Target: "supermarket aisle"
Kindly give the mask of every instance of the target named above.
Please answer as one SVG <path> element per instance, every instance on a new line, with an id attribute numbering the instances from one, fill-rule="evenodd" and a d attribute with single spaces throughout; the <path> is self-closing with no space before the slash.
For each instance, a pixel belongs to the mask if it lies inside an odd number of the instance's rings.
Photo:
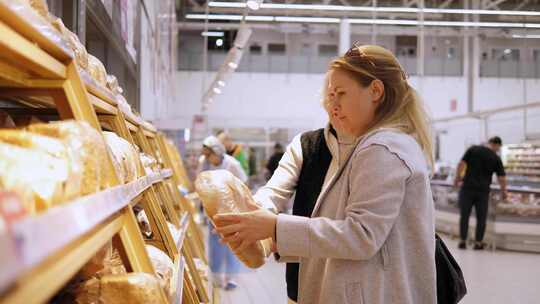
<path id="1" fill-rule="evenodd" d="M 540 254 L 534 254 L 505 251 L 474 251 L 470 249 L 464 251 L 457 249 L 457 241 L 452 241 L 445 238 L 446 242 L 456 259 L 463 269 L 469 291 L 468 295 L 459 303 L 468 304 L 486 303 L 495 304 L 529 304 L 540 303 L 540 288 L 538 288 L 538 282 L 540 279 Z"/>
<path id="2" fill-rule="evenodd" d="M 257 270 L 238 275 L 238 280 L 239 287 L 233 291 L 221 291 L 221 304 L 249 304 L 253 303 L 262 304 L 276 304 L 287 303 L 285 276 L 285 269 L 284 264 L 278 264 L 272 258 L 263 267 Z"/>
<path id="3" fill-rule="evenodd" d="M 476 251 L 470 250 L 462 251 L 457 249 L 457 242 L 449 239 L 445 238 L 446 243 L 464 270 L 469 290 L 469 294 L 464 298 L 460 304 L 476 304 L 480 303 L 499 304 L 531 304 L 540 303 L 540 289 L 537 284 L 540 279 L 540 255 L 505 251 Z M 286 298 L 284 276 L 284 266 L 273 261 L 269 261 L 267 265 L 257 271 L 240 275 L 239 280 L 239 288 L 231 292 L 221 291 L 222 304 L 277 304 L 286 303 Z"/>

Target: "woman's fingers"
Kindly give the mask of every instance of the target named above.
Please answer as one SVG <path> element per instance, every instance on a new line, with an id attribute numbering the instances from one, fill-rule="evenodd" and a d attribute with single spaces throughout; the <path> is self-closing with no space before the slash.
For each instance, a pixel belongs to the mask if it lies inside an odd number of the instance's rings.
<path id="1" fill-rule="evenodd" d="M 213 217 L 214 224 L 217 226 L 223 226 L 228 224 L 237 223 L 241 221 L 244 215 L 240 214 L 224 213 L 222 214 L 218 214 Z"/>
<path id="2" fill-rule="evenodd" d="M 240 231 L 242 227 L 242 225 L 240 224 L 234 224 L 232 225 L 222 226 L 220 227 L 216 227 L 216 229 L 221 235 L 226 236 L 224 235 L 234 234 Z"/>
<path id="3" fill-rule="evenodd" d="M 246 241 L 248 240 L 243 240 L 240 245 L 237 249 L 237 250 L 241 252 L 248 248 L 251 243 L 252 242 Z"/>

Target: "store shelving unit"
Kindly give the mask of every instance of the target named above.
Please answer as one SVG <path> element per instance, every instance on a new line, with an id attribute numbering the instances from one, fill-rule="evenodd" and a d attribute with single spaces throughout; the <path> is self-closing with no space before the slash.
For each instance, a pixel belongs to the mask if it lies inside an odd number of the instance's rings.
<path id="1" fill-rule="evenodd" d="M 517 145 L 510 145 L 506 147 L 504 156 L 506 172 L 508 176 L 508 180 L 513 183 L 518 183 L 522 182 L 531 183 L 537 183 L 540 187 L 540 145 L 528 144 L 519 144 Z"/>
<path id="2" fill-rule="evenodd" d="M 0 303 L 45 303 L 59 291 L 103 245 L 112 240 L 120 252 L 124 265 L 128 271 L 156 274 L 144 246 L 145 242 L 137 223 L 133 210 L 134 205 L 141 204 L 148 216 L 155 239 L 148 242 L 165 251 L 174 262 L 175 270 L 171 286 L 174 291 L 174 303 L 210 303 L 208 286 L 203 283 L 193 261 L 192 232 L 200 233 L 192 220 L 192 214 L 174 205 L 183 203 L 168 192 L 175 172 L 172 166 L 164 167 L 158 172 L 145 176 L 141 161 L 137 163 L 140 178 L 128 184 L 120 184 L 116 175 L 112 174 L 107 183 L 110 187 L 100 192 L 86 196 L 50 209 L 41 214 L 15 222 L 7 231 L 0 233 L 0 243 L 2 247 L 0 254 Z M 17 105 L 18 110 L 36 115 L 44 114 L 53 115 L 58 114 L 60 119 L 73 119 L 87 122 L 97 130 L 109 129 L 150 154 L 157 154 L 145 139 L 159 136 L 155 130 L 143 130 L 141 119 L 120 111 L 114 95 L 107 89 L 94 82 L 85 72 L 77 68 L 72 54 L 63 38 L 23 3 L 13 0 L 0 0 L 0 96 Z M 167 224 L 167 218 L 179 231 L 180 238 L 174 240 Z M 106 156 L 106 166 L 111 172 L 115 172 L 110 156 Z M 166 293 L 161 289 L 159 302 L 169 303 Z"/>

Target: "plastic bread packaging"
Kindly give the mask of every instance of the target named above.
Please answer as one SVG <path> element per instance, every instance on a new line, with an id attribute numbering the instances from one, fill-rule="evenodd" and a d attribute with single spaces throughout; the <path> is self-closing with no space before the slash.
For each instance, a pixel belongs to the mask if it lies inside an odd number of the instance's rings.
<path id="1" fill-rule="evenodd" d="M 19 146 L 24 148 L 38 150 L 46 153 L 53 157 L 67 160 L 69 168 L 68 178 L 63 186 L 62 200 L 63 202 L 71 200 L 78 197 L 80 193 L 83 171 L 83 165 L 77 154 L 78 152 L 71 149 L 61 141 L 54 138 L 33 133 L 22 130 L 0 130 L 0 142 L 4 142 L 10 144 Z"/>
<path id="2" fill-rule="evenodd" d="M 107 86 L 107 75 L 106 70 L 104 66 L 100 60 L 94 56 L 89 54 L 88 57 L 88 71 L 94 80 L 101 85 L 105 87 Z"/>
<path id="3" fill-rule="evenodd" d="M 113 75 L 107 75 L 106 79 L 107 81 L 107 87 L 114 95 L 121 94 L 122 92 L 122 90 L 119 86 L 117 78 Z"/>
<path id="4" fill-rule="evenodd" d="M 75 55 L 75 60 L 78 66 L 83 69 L 88 70 L 89 55 L 86 49 L 79 40 L 78 36 L 66 28 L 61 19 L 55 17 L 51 17 L 50 21 L 52 25 L 64 38 L 68 43 L 69 47 Z"/>
<path id="5" fill-rule="evenodd" d="M 48 12 L 48 8 L 45 0 L 2 0 L 2 4 L 8 12 L 13 14 L 26 21 L 27 24 L 52 42 L 65 52 L 68 56 L 73 57 L 73 53 L 64 37 L 55 29 L 51 25 L 49 20 L 51 15 Z"/>
<path id="6" fill-rule="evenodd" d="M 170 298 L 171 295 L 170 284 L 174 271 L 174 265 L 173 261 L 169 257 L 169 256 L 159 249 L 151 245 L 146 245 L 145 247 L 155 271 L 159 279 L 161 287 L 162 287 Z"/>
<path id="7" fill-rule="evenodd" d="M 70 303 L 81 304 L 114 304 L 127 303 L 132 304 L 155 303 L 161 303 L 161 287 L 157 278 L 151 274 L 145 273 L 128 273 L 124 274 L 114 274 L 106 275 L 100 278 L 94 277 L 84 281 L 73 282 L 55 299 L 51 303 L 66 304 Z"/>
<path id="8" fill-rule="evenodd" d="M 4 143 L 0 143 L 0 189 L 5 190 L 11 190 L 19 194 L 23 199 L 25 207 L 29 214 L 36 214 L 62 202 L 63 190 L 69 176 L 69 165 L 67 160 L 62 158 L 52 156 L 46 152 L 22 148 L 18 146 Z"/>
<path id="9" fill-rule="evenodd" d="M 137 179 L 137 160 L 138 154 L 134 146 L 130 143 L 124 139 L 112 132 L 103 132 L 103 135 L 108 146 L 113 155 L 113 157 L 117 163 L 119 163 L 118 167 L 121 171 L 122 180 L 126 183 L 133 181 Z"/>
<path id="10" fill-rule="evenodd" d="M 93 128 L 86 122 L 69 120 L 65 121 L 52 122 L 44 124 L 33 124 L 28 127 L 28 131 L 60 139 L 73 151 L 77 151 L 83 165 L 83 175 L 82 180 L 81 195 L 87 195 L 112 186 L 112 172 L 108 170 L 107 163 L 108 151 L 102 136 L 98 131 Z"/>
<path id="11" fill-rule="evenodd" d="M 141 231 L 146 238 L 151 238 L 152 236 L 152 232 L 150 224 L 147 216 L 144 210 L 141 210 L 137 215 L 137 219 L 139 227 Z"/>
<path id="12" fill-rule="evenodd" d="M 200 173 L 195 182 L 195 188 L 206 212 L 211 219 L 215 214 L 226 213 L 238 213 L 248 211 L 248 203 L 255 203 L 252 196 L 248 188 L 237 178 L 228 171 L 224 170 L 213 170 Z M 265 258 L 270 255 L 271 243 L 267 240 L 259 241 L 251 245 L 245 250 L 241 252 L 233 250 L 236 256 L 247 266 L 251 268 L 257 268 L 261 266 L 265 263 Z"/>
<path id="13" fill-rule="evenodd" d="M 119 138 L 115 133 L 104 131 L 103 134 L 104 138 L 109 150 L 111 153 L 113 165 L 117 174 L 120 183 L 122 184 L 126 183 L 126 178 L 127 170 L 126 172 L 124 157 L 122 149 L 118 142 Z"/>
<path id="14" fill-rule="evenodd" d="M 148 175 L 154 172 L 158 172 L 159 170 L 158 164 L 156 159 L 153 157 L 143 152 L 142 151 L 139 155 L 142 164 L 145 171 L 146 175 Z"/>
<path id="15" fill-rule="evenodd" d="M 161 288 L 158 279 L 153 275 L 146 273 L 131 273 L 123 275 L 111 275 L 100 278 L 100 297 L 101 303 L 119 303 L 142 304 L 156 304 L 161 303 Z"/>

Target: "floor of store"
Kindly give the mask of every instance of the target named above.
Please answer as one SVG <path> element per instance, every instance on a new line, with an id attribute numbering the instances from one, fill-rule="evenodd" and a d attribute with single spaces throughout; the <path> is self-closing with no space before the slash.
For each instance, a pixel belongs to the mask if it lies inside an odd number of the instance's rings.
<path id="1" fill-rule="evenodd" d="M 490 251 L 458 250 L 456 241 L 445 237 L 444 240 L 454 256 L 463 269 L 469 291 L 460 304 L 476 304 L 480 303 L 499 304 L 531 304 L 540 302 L 540 290 L 536 281 L 540 278 L 540 255 L 507 251 Z M 221 304 L 272 304 L 287 303 L 284 278 L 285 266 L 270 259 L 267 264 L 256 271 L 238 275 L 237 279 L 239 287 L 232 291 L 221 291 Z M 513 275 L 504 275 L 511 272 Z"/>

